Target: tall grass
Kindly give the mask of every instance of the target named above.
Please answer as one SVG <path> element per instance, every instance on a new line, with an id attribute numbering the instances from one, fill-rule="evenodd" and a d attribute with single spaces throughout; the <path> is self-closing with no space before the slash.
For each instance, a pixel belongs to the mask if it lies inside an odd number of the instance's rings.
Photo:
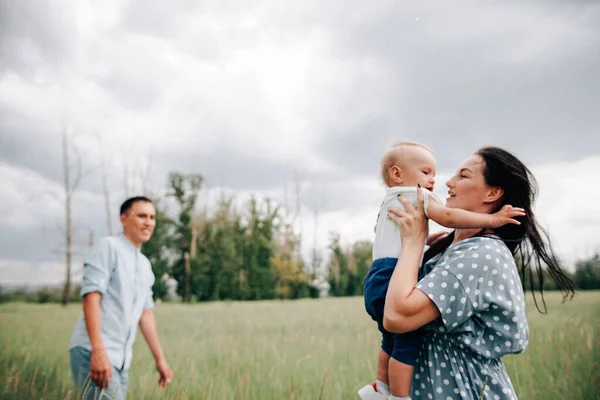
<path id="1" fill-rule="evenodd" d="M 339 399 L 354 399 L 358 388 L 373 379 L 380 337 L 374 324 L 365 313 L 361 297 L 282 302 L 214 303 L 197 305 L 161 304 L 156 309 L 160 337 L 169 361 L 176 374 L 173 384 L 165 390 L 158 389 L 158 378 L 150 352 L 139 334 L 135 346 L 129 386 L 129 398 L 134 399 Z M 600 395 L 599 381 L 600 343 L 600 292 L 579 293 L 575 300 L 565 304 L 554 294 L 548 294 L 549 315 L 540 315 L 530 303 L 529 314 L 531 333 L 530 344 L 525 354 L 505 357 L 505 363 L 519 396 L 525 399 L 598 399 Z M 0 306 L 0 399 L 74 399 L 67 349 L 73 325 L 80 312 L 79 306 L 9 304 Z"/>

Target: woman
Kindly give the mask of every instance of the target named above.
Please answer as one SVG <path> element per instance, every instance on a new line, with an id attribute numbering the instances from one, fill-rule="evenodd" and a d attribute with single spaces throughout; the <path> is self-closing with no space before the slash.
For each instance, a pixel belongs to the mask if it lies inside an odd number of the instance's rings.
<path id="1" fill-rule="evenodd" d="M 387 331 L 402 333 L 415 330 L 425 325 L 425 339 L 415 371 L 411 392 L 412 399 L 453 399 L 457 398 L 478 399 L 483 394 L 484 399 L 513 399 L 517 397 L 501 360 L 502 355 L 522 352 L 528 344 L 528 330 L 524 294 L 514 257 L 518 256 L 524 261 L 520 276 L 529 275 L 532 279 L 534 270 L 542 287 L 542 263 L 565 297 L 573 297 L 574 285 L 560 268 L 558 261 L 534 217 L 532 206 L 535 196 L 534 179 L 530 172 L 515 156 L 504 150 L 492 146 L 481 149 L 464 163 L 447 183 L 449 195 L 446 206 L 477 212 L 493 213 L 506 204 L 525 209 L 526 216 L 521 218 L 521 225 L 508 225 L 492 230 L 457 230 L 433 245 L 425 254 L 423 270 L 425 276 L 418 282 L 419 266 L 427 233 L 427 222 L 423 214 L 422 193 L 416 210 L 408 201 L 402 201 L 407 210 L 391 209 L 389 217 L 399 225 L 402 233 L 402 251 L 388 289 L 384 314 L 384 326 Z"/>

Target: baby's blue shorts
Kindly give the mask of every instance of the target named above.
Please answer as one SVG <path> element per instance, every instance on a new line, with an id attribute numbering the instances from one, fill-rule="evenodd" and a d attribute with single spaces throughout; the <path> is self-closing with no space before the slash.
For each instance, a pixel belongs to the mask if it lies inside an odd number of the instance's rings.
<path id="1" fill-rule="evenodd" d="M 379 330 L 382 334 L 382 342 L 381 346 L 382 350 L 395 359 L 403 363 L 414 366 L 416 362 L 422 342 L 423 331 L 418 330 L 400 334 L 388 332 L 384 329 L 383 324 L 384 308 L 386 295 L 390 280 L 398 259 L 396 258 L 383 258 L 374 260 L 364 280 L 364 299 L 366 311 L 377 322 Z"/>

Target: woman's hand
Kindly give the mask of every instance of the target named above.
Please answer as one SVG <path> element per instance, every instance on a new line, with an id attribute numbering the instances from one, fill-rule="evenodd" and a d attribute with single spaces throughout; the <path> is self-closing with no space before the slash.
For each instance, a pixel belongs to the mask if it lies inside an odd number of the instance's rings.
<path id="1" fill-rule="evenodd" d="M 414 207 L 409 200 L 401 196 L 398 197 L 399 201 L 404 205 L 405 211 L 395 207 L 390 208 L 387 216 L 399 226 L 403 243 L 414 242 L 423 245 L 427 239 L 428 233 L 428 226 L 427 219 L 424 212 L 424 195 L 420 187 L 417 191 L 417 208 Z"/>
<path id="2" fill-rule="evenodd" d="M 402 333 L 415 330 L 439 317 L 440 313 L 434 302 L 421 290 L 415 289 L 418 279 L 418 273 L 423 250 L 428 233 L 428 224 L 424 212 L 424 195 L 421 189 L 417 190 L 417 209 L 406 198 L 398 197 L 406 209 L 405 211 L 395 208 L 390 209 L 388 217 L 400 226 L 402 238 L 402 251 L 392 275 L 386 295 L 383 324 L 385 329 L 391 332 Z"/>

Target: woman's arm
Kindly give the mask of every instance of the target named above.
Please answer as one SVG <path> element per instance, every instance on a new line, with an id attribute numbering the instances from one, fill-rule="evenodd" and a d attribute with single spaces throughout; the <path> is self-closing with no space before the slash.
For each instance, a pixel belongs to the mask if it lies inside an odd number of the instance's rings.
<path id="1" fill-rule="evenodd" d="M 415 288 L 418 280 L 418 272 L 427 232 L 427 222 L 423 209 L 423 192 L 418 189 L 418 206 L 416 210 L 408 201 L 400 196 L 400 200 L 407 210 L 405 212 L 397 208 L 390 208 L 389 218 L 399 225 L 402 237 L 402 251 L 389 284 L 384 311 L 384 328 L 391 332 L 402 333 L 414 330 L 434 320 L 440 315 L 437 307 L 426 294 Z"/>
<path id="2" fill-rule="evenodd" d="M 418 252 L 407 249 L 403 246 L 403 252 L 399 259 L 391 279 L 386 298 L 383 323 L 385 330 L 396 333 L 403 333 L 415 330 L 428 323 L 438 318 L 440 314 L 436 305 L 424 292 L 414 287 L 417 283 L 417 273 L 420 260 L 420 252 Z M 415 258 L 412 254 L 408 255 L 407 253 L 415 253 L 419 256 Z"/>

